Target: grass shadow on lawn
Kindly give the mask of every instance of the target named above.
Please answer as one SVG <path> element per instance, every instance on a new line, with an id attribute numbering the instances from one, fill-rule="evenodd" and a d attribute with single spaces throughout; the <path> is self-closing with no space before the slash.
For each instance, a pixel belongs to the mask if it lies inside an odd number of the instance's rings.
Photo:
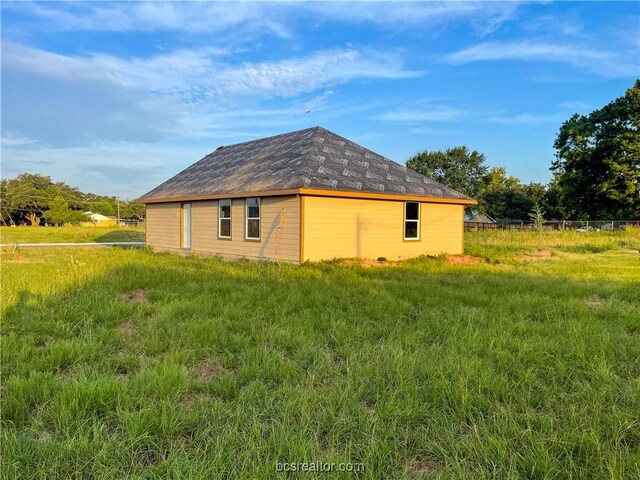
<path id="1" fill-rule="evenodd" d="M 136 230 L 132 230 L 123 228 L 119 229 L 110 230 L 103 234 L 95 238 L 95 242 L 99 243 L 116 242 L 144 242 L 144 231 Z"/>
<path id="2" fill-rule="evenodd" d="M 331 265 L 290 266 L 157 255 L 153 267 L 137 262 L 108 269 L 103 275 L 46 298 L 22 292 L 5 314 L 3 345 L 2 470 L 8 478 L 98 478 L 136 476 L 160 478 L 274 478 L 276 462 L 352 462 L 366 465 L 360 478 L 418 478 L 422 475 L 477 478 L 527 477 L 631 478 L 638 473 L 640 390 L 638 292 L 622 282 L 534 276 L 482 266 L 452 267 L 435 260 L 397 268 L 369 269 Z M 354 473 L 334 472 L 332 478 L 354 478 Z"/>
<path id="3" fill-rule="evenodd" d="M 143 231 L 131 229 L 122 228 L 120 229 L 115 229 L 107 231 L 102 235 L 96 237 L 94 241 L 98 243 L 117 242 L 145 242 L 145 232 Z"/>
<path id="4" fill-rule="evenodd" d="M 144 241 L 145 235 L 144 229 L 136 227 L 99 227 L 95 226 L 83 227 L 70 226 L 56 227 L 51 226 L 45 227 L 30 227 L 21 226 L 17 227 L 0 227 L 0 238 L 3 243 L 12 244 L 16 243 L 20 244 L 29 243 L 83 243 L 129 241 Z"/>

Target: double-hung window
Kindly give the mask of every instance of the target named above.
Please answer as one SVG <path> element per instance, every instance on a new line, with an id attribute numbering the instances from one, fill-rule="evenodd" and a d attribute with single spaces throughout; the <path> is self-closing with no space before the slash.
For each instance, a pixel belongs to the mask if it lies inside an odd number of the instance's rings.
<path id="1" fill-rule="evenodd" d="M 218 238 L 231 239 L 231 199 L 218 200 L 219 208 L 219 213 Z"/>
<path id="2" fill-rule="evenodd" d="M 419 240 L 420 230 L 419 226 L 420 220 L 420 206 L 419 202 L 405 202 L 404 229 L 404 240 Z"/>
<path id="3" fill-rule="evenodd" d="M 246 234 L 245 238 L 249 240 L 260 240 L 260 199 L 256 197 L 246 199 L 246 223 L 245 230 Z"/>

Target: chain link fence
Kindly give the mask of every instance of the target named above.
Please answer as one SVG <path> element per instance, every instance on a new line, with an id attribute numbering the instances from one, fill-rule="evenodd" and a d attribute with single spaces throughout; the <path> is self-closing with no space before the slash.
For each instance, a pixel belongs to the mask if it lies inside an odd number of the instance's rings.
<path id="1" fill-rule="evenodd" d="M 575 220 L 565 220 L 563 221 L 545 221 L 543 224 L 543 229 L 548 230 L 563 230 L 586 231 L 609 231 L 622 230 L 630 226 L 640 226 L 640 220 L 611 220 L 597 221 Z M 512 220 L 506 221 L 486 222 L 465 222 L 465 231 L 506 230 L 517 230 L 530 231 L 534 230 L 534 224 L 530 221 Z"/>

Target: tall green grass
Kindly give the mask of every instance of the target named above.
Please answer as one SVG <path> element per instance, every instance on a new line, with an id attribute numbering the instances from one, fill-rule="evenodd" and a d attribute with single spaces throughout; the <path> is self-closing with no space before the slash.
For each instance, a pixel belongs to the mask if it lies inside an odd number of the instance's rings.
<path id="1" fill-rule="evenodd" d="M 511 230 L 501 230 L 469 232 L 465 233 L 465 253 L 480 257 L 490 262 L 502 262 L 516 259 L 520 255 L 545 249 L 574 253 L 600 253 L 617 249 L 640 250 L 640 228 L 630 227 L 626 229 L 613 232 L 598 231 L 580 232 L 569 230 L 534 232 Z"/>
<path id="2" fill-rule="evenodd" d="M 417 260 L 397 267 L 368 268 L 335 264 L 289 265 L 181 257 L 142 250 L 26 251 L 2 255 L 2 471 L 4 478 L 274 478 L 276 462 L 349 462 L 365 464 L 365 473 L 333 472 L 320 478 L 639 478 L 640 466 L 640 264 L 636 253 L 618 248 L 595 254 L 561 252 L 545 261 L 520 262 L 510 248 L 517 240 L 476 236 L 466 240 L 469 250 L 499 260 L 500 264 L 450 265 L 445 258 Z M 526 238 L 527 251 L 572 245 L 554 236 Z M 601 241 L 617 243 L 617 235 Z"/>

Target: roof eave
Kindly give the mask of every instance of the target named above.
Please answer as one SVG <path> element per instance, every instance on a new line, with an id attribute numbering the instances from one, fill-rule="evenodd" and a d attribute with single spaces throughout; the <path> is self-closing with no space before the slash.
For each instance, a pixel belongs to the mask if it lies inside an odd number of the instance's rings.
<path id="1" fill-rule="evenodd" d="M 144 196 L 137 199 L 136 202 L 146 204 L 162 203 L 183 202 L 203 200 L 211 200 L 233 198 L 258 197 L 292 195 L 322 196 L 327 197 L 354 198 L 378 200 L 411 201 L 416 201 L 430 203 L 456 204 L 463 205 L 476 205 L 477 201 L 470 198 L 444 197 L 437 197 L 425 195 L 397 194 L 393 194 L 378 192 L 363 192 L 332 190 L 327 190 L 304 188 L 296 188 L 294 189 L 287 189 L 263 191 L 211 194 L 156 197 L 145 198 Z"/>
<path id="2" fill-rule="evenodd" d="M 380 200 L 419 201 L 429 203 L 443 203 L 452 204 L 473 205 L 478 204 L 476 200 L 469 198 L 446 197 L 411 194 L 392 194 L 380 192 L 360 192 L 350 191 L 328 190 L 313 189 L 301 188 L 299 193 L 303 195 L 314 196 L 320 196 L 369 199 Z"/>

